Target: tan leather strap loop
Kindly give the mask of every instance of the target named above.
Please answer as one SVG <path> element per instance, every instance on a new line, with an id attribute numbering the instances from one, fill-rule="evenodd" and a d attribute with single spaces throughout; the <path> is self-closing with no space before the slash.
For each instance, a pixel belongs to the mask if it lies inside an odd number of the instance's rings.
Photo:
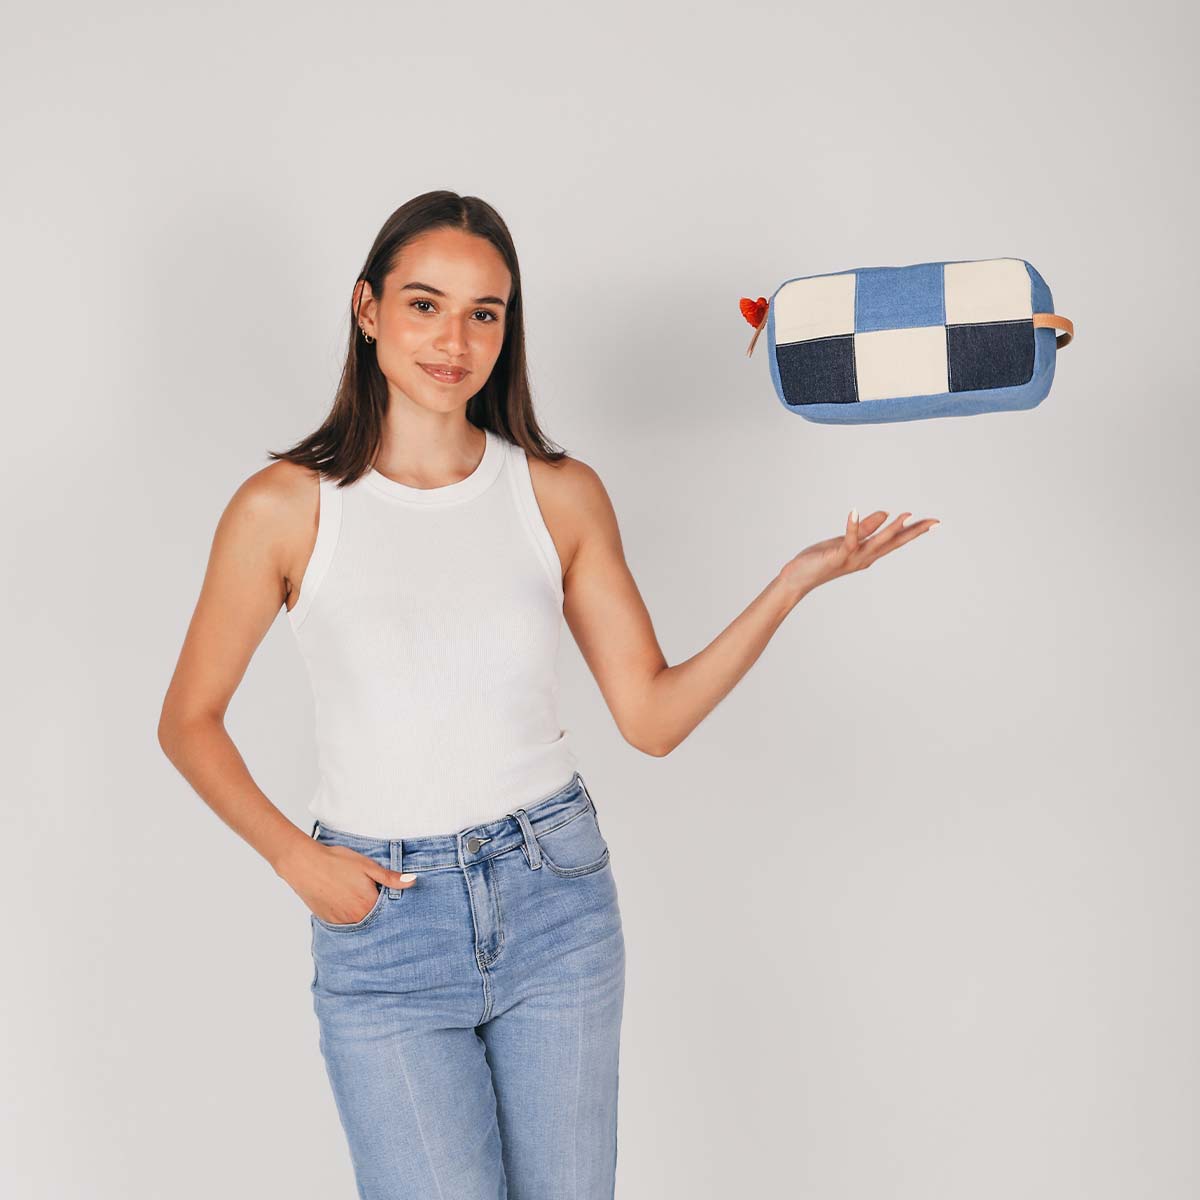
<path id="1" fill-rule="evenodd" d="M 1056 313 L 1035 313 L 1032 317 L 1034 328 L 1053 328 L 1065 331 L 1056 338 L 1056 348 L 1061 349 L 1072 341 L 1074 333 L 1073 321 Z"/>

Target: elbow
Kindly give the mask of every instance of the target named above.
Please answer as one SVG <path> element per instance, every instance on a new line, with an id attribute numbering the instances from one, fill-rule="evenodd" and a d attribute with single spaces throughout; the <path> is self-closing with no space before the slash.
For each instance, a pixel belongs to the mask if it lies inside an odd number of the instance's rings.
<path id="1" fill-rule="evenodd" d="M 660 758 L 669 754 L 674 748 L 674 744 L 665 741 L 638 737 L 627 737 L 626 740 L 639 751 L 650 756 Z"/>
<path id="2" fill-rule="evenodd" d="M 175 723 L 169 719 L 164 711 L 159 720 L 156 733 L 159 746 L 168 759 L 173 761 L 173 752 L 177 742 L 177 728 Z"/>
<path id="3" fill-rule="evenodd" d="M 158 743 L 163 752 L 170 761 L 175 762 L 182 746 L 198 722 L 213 719 L 213 714 L 189 709 L 185 710 L 179 703 L 168 700 L 164 702 L 160 715 L 156 732 Z M 220 723 L 221 719 L 218 715 L 215 719 Z"/>

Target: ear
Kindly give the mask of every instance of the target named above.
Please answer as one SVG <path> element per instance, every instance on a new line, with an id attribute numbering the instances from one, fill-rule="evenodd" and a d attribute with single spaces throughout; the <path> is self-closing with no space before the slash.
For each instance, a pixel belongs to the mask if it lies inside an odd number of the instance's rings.
<path id="1" fill-rule="evenodd" d="M 352 310 L 360 324 L 368 321 L 373 324 L 376 302 L 369 282 L 364 279 L 359 279 L 352 294 Z"/>

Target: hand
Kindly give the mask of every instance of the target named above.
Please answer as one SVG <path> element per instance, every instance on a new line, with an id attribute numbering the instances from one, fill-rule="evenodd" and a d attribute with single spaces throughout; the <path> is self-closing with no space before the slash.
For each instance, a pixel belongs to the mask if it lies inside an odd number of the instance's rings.
<path id="1" fill-rule="evenodd" d="M 289 862 L 284 878 L 316 917 L 333 924 L 351 924 L 363 919 L 376 904 L 380 887 L 411 888 L 417 877 L 412 874 L 403 874 L 381 866 L 369 857 L 347 847 L 310 841 L 302 859 Z"/>
<path id="2" fill-rule="evenodd" d="M 902 513 L 884 530 L 876 534 L 888 514 L 880 510 L 860 520 L 855 510 L 848 516 L 845 535 L 819 542 L 805 549 L 782 568 L 778 577 L 800 597 L 821 584 L 840 576 L 864 569 L 881 557 L 926 532 L 940 522 L 931 517 L 905 526 L 901 523 L 912 513 Z"/>

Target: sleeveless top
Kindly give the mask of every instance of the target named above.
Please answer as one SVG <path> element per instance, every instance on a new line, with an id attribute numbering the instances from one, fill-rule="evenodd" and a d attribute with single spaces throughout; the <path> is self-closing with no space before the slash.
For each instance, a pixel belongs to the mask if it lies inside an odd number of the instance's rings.
<path id="1" fill-rule="evenodd" d="M 287 613 L 313 688 L 319 782 L 308 811 L 332 828 L 367 837 L 399 838 L 451 833 L 499 818 L 559 790 L 573 778 L 577 764 L 567 732 L 559 726 L 556 662 L 564 601 L 560 560 L 535 498 L 525 450 L 487 429 L 484 455 L 472 475 L 441 488 L 417 489 L 397 482 L 372 469 L 346 488 L 320 477 L 318 532 L 296 605 Z"/>

